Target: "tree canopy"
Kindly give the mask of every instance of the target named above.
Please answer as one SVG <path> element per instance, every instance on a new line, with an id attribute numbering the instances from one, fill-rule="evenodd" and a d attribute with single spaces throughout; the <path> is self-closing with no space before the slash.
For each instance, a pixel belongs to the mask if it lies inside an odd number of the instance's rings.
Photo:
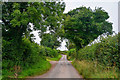
<path id="1" fill-rule="evenodd" d="M 46 32 L 48 26 L 51 32 L 57 32 L 58 29 L 59 31 L 60 24 L 62 20 L 62 17 L 65 6 L 65 4 L 60 2 L 56 3 L 57 2 L 39 2 L 41 3 L 37 2 L 33 2 L 28 3 L 5 3 L 4 2 L 2 11 L 3 13 L 2 19 L 3 23 L 3 36 L 8 35 L 7 33 L 9 33 L 10 36 L 10 33 L 13 35 L 12 33 L 17 33 L 14 31 L 18 31 L 16 32 L 21 35 L 18 36 L 22 36 L 27 30 L 30 26 L 28 26 L 29 23 L 33 23 L 34 27 L 34 30 L 36 30 L 36 29 L 41 31 L 41 36 L 42 34 L 42 33 Z M 12 31 L 13 29 L 13 32 Z"/>
<path id="2" fill-rule="evenodd" d="M 87 45 L 92 41 L 98 37 L 100 35 L 104 33 L 107 33 L 112 34 L 112 23 L 111 23 L 107 21 L 106 21 L 109 17 L 108 13 L 106 12 L 101 8 L 97 8 L 94 10 L 90 9 L 92 8 L 81 7 L 79 8 L 78 8 L 68 12 L 68 13 L 64 15 L 66 15 L 64 23 L 65 37 L 75 43 L 75 44 L 77 48 L 78 49 L 82 48 L 82 47 Z"/>
<path id="3" fill-rule="evenodd" d="M 17 60 L 22 57 L 24 54 L 24 48 L 23 44 L 24 42 L 24 38 L 28 38 L 29 35 L 29 40 L 31 36 L 30 33 L 32 30 L 31 31 L 31 26 L 28 24 L 32 23 L 34 25 L 33 28 L 35 30 L 40 30 L 40 36 L 42 36 L 47 30 L 48 27 L 50 32 L 55 34 L 56 33 L 60 30 L 61 26 L 60 24 L 62 20 L 63 10 L 64 12 L 65 4 L 62 2 L 23 2 L 25 3 L 19 2 L 5 2 L 4 4 L 3 2 L 2 11 L 3 15 L 2 16 L 2 28 L 3 46 L 2 44 L 3 52 L 3 59 L 11 59 L 15 60 L 19 62 L 21 62 Z"/>

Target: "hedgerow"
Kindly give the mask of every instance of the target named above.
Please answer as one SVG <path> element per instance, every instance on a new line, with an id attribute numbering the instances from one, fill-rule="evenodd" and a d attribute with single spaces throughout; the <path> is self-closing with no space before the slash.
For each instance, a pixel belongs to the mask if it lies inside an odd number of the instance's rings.
<path id="1" fill-rule="evenodd" d="M 39 46 L 39 45 L 35 43 L 30 41 L 30 40 L 25 37 L 22 40 L 21 45 L 19 45 L 19 51 L 20 49 L 19 55 L 17 51 L 18 50 L 14 50 L 17 48 L 14 44 L 13 46 L 15 47 L 11 47 L 12 43 L 9 41 L 3 40 L 3 51 L 2 60 L 3 58 L 2 62 L 3 76 L 4 77 L 12 76 L 12 78 L 14 74 L 21 75 L 22 75 L 22 73 L 26 74 L 28 76 L 26 73 L 23 72 L 29 69 L 30 70 L 31 68 L 31 71 L 34 71 L 30 73 L 32 74 L 29 75 L 36 74 L 34 73 L 35 71 L 34 70 L 32 70 L 34 64 L 34 68 L 36 64 L 37 66 L 36 68 L 39 67 L 40 67 L 40 69 L 41 71 L 42 69 L 44 73 L 45 70 L 49 70 L 47 69 L 50 68 L 50 63 L 47 60 L 46 62 L 46 57 L 50 57 L 55 58 L 53 57 L 58 57 L 58 53 L 57 50 L 42 46 Z M 47 65 L 48 65 L 49 63 L 49 67 L 44 67 L 46 66 Z M 40 66 L 43 66 L 41 65 L 46 65 L 43 67 L 41 67 Z M 39 66 L 38 65 L 39 64 L 40 64 Z"/>
<path id="2" fill-rule="evenodd" d="M 103 64 L 107 66 L 114 66 L 119 67 L 120 65 L 119 60 L 120 62 L 119 58 L 118 45 L 118 35 L 114 35 L 116 36 L 111 37 L 113 36 L 108 36 L 107 38 L 103 38 L 102 37 L 101 42 L 90 45 L 92 46 L 87 46 L 84 48 L 79 50 L 78 53 L 78 59 L 81 60 L 86 60 L 97 61 L 99 63 Z"/>

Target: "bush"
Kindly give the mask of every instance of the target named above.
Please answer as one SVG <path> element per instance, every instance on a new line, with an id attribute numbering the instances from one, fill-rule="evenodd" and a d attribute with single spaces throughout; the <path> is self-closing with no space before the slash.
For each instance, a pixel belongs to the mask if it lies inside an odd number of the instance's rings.
<path id="1" fill-rule="evenodd" d="M 22 70 L 23 74 L 24 73 L 23 71 L 30 69 L 32 69 L 33 64 L 34 65 L 38 65 L 36 64 L 40 63 L 39 67 L 41 65 L 45 65 L 44 62 L 46 61 L 46 57 L 44 56 L 45 52 L 45 47 L 41 46 L 40 46 L 37 44 L 33 42 L 32 42 L 26 38 L 23 38 L 21 43 L 18 47 L 14 45 L 13 46 L 15 47 L 10 47 L 11 44 L 12 46 L 12 42 L 10 41 L 3 40 L 3 55 L 2 59 L 3 57 L 2 65 L 3 63 L 2 67 L 3 71 L 3 76 L 6 77 L 13 75 L 15 73 L 20 74 Z M 20 68 L 20 70 L 18 72 L 14 71 L 18 68 Z M 51 52 L 53 51 L 50 48 Z M 47 64 L 50 62 L 46 62 Z M 13 50 L 16 49 L 18 50 Z M 8 45 L 8 49 L 7 47 Z M 32 75 L 32 72 L 31 73 Z"/>
<path id="2" fill-rule="evenodd" d="M 78 59 L 81 60 L 93 60 L 91 61 L 95 60 L 95 56 L 94 52 L 95 54 L 97 44 L 93 44 L 95 45 L 87 46 L 84 48 L 79 50 L 78 53 Z"/>
<path id="3" fill-rule="evenodd" d="M 68 57 L 67 55 L 69 61 L 70 58 L 71 59 L 75 58 L 76 56 L 76 49 L 70 49 L 67 53 Z"/>
<path id="4" fill-rule="evenodd" d="M 118 35 L 114 35 L 116 36 L 111 37 L 113 36 L 110 36 L 106 38 L 102 38 L 101 41 L 101 42 L 90 45 L 92 46 L 87 46 L 84 48 L 79 50 L 78 53 L 78 59 L 81 60 L 86 60 L 97 61 L 99 63 L 103 64 L 107 66 L 114 66 L 119 67 L 120 65 L 119 60 L 118 45 Z"/>
<path id="5" fill-rule="evenodd" d="M 57 50 L 56 49 L 52 49 L 48 47 L 45 47 L 45 52 L 44 56 L 48 57 L 52 57 L 53 58 L 58 56 L 59 55 Z"/>
<path id="6" fill-rule="evenodd" d="M 60 54 L 67 55 L 68 51 L 59 51 Z"/>
<path id="7" fill-rule="evenodd" d="M 101 43 L 98 43 L 97 48 L 95 54 L 98 62 L 99 61 L 101 63 L 102 63 L 109 66 L 118 66 L 116 67 L 120 66 L 119 64 L 119 60 L 118 47 L 118 35 L 117 35 L 113 37 L 109 36 L 108 38 L 103 38 L 101 41 Z"/>

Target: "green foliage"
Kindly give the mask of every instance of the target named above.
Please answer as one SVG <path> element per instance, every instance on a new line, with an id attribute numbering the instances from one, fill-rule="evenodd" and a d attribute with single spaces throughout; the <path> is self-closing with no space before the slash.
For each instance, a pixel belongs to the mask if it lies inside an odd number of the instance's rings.
<path id="1" fill-rule="evenodd" d="M 8 49 L 4 47 L 11 45 L 10 44 L 10 42 L 5 42 L 7 41 L 3 40 L 3 50 L 5 49 L 6 51 L 3 52 L 3 66 L 2 64 L 3 71 L 3 75 L 4 77 L 13 76 L 14 72 L 13 73 L 13 68 L 15 65 L 20 66 L 20 67 L 22 71 L 22 72 L 19 73 L 19 75 L 29 76 L 33 74 L 38 73 L 39 70 L 42 70 L 41 73 L 46 72 L 44 71 L 49 70 L 47 69 L 51 67 L 50 66 L 48 67 L 45 66 L 48 64 L 50 65 L 49 62 L 46 62 L 46 57 L 50 57 L 55 58 L 55 57 L 59 58 L 57 50 L 46 47 L 40 46 L 39 45 L 35 43 L 32 43 L 26 38 L 21 39 L 24 40 L 21 42 L 24 42 L 20 45 L 22 46 L 21 49 L 21 54 L 18 55 L 17 53 L 13 53 L 13 51 L 10 51 L 11 48 L 8 48 Z M 9 52 L 10 53 L 6 53 L 4 52 L 8 52 L 7 50 L 9 50 Z M 40 65 L 43 65 L 44 67 L 41 66 L 40 68 Z M 28 71 L 30 70 L 31 72 L 29 73 Z M 34 66 L 32 65 L 36 65 L 37 67 Z M 33 67 L 34 69 L 35 67 L 35 72 L 33 68 L 32 70 Z M 37 70 L 38 68 L 38 72 Z M 27 74 L 28 73 L 30 74 Z"/>
<path id="2" fill-rule="evenodd" d="M 63 10 L 64 12 L 64 7 L 65 7 L 64 3 L 58 2 L 59 3 L 53 2 L 44 2 L 46 3 L 40 2 L 42 3 L 36 2 L 31 3 L 33 2 L 28 3 L 27 2 L 23 3 L 4 3 L 3 6 L 2 13 L 3 11 L 2 22 L 3 20 L 2 24 L 3 26 L 2 30 L 3 29 L 2 33 L 3 35 L 3 39 L 5 43 L 7 43 L 9 44 L 4 47 L 4 45 L 3 44 L 4 49 L 3 51 L 4 53 L 8 53 L 7 51 L 11 50 L 10 51 L 10 55 L 14 54 L 18 56 L 23 55 L 21 54 L 23 50 L 21 50 L 22 46 L 22 38 L 27 35 L 25 33 L 29 32 L 30 33 L 28 30 L 29 28 L 30 30 L 30 26 L 28 26 L 29 23 L 33 23 L 34 26 L 33 29 L 40 29 L 42 33 L 41 34 L 45 32 L 46 32 L 46 28 L 48 27 L 45 26 L 49 26 L 49 29 L 55 32 L 56 32 L 56 28 L 58 30 L 59 26 L 57 26 L 57 22 L 59 21 L 60 22 L 62 18 L 61 19 L 62 15 Z M 56 23 L 56 27 L 55 24 L 53 26 L 53 22 L 54 23 Z M 8 50 L 4 50 L 7 48 L 8 48 Z M 55 19 L 58 18 L 60 19 Z M 52 19 L 54 20 L 49 20 Z M 56 16 L 57 14 L 57 18 Z M 8 54 L 7 56 L 9 56 Z"/>
<path id="3" fill-rule="evenodd" d="M 9 2 L 11 3 L 4 3 L 3 6 L 2 13 L 3 11 L 2 19 L 3 23 L 2 21 L 3 29 L 2 27 L 3 31 L 3 36 L 7 38 L 8 37 L 8 39 L 12 39 L 7 36 L 9 35 L 11 38 L 11 35 L 13 40 L 14 38 L 18 37 L 20 41 L 21 39 L 21 37 L 28 31 L 26 30 L 30 28 L 31 27 L 27 25 L 30 23 L 33 23 L 34 27 L 32 28 L 36 30 L 36 29 L 41 31 L 40 37 L 45 31 L 46 33 L 46 31 L 48 27 L 46 26 L 49 26 L 49 31 L 52 33 L 57 33 L 60 29 L 61 31 L 60 24 L 61 22 L 62 24 L 62 18 L 63 12 L 65 8 L 65 6 L 64 2 L 57 2 L 59 3 L 53 2 L 31 2 L 27 3 L 29 2 L 21 3 L 15 3 Z M 13 36 L 13 33 L 17 33 L 15 34 Z"/>
<path id="4" fill-rule="evenodd" d="M 58 56 L 53 58 L 49 57 L 47 57 L 47 61 L 59 61 L 62 56 L 63 55 L 58 55 Z"/>
<path id="5" fill-rule="evenodd" d="M 117 35 L 113 37 L 109 36 L 108 38 L 104 38 L 100 41 L 102 42 L 98 44 L 97 47 L 95 54 L 96 54 L 97 61 L 98 61 L 105 64 L 106 65 L 111 66 L 115 66 L 119 67 L 120 65 L 119 60 L 118 45 L 118 35 Z"/>
<path id="6" fill-rule="evenodd" d="M 91 46 L 90 46 L 86 46 L 88 43 L 92 41 L 100 35 L 107 32 L 111 34 L 112 32 L 112 23 L 106 21 L 109 17 L 107 12 L 106 12 L 100 8 L 96 9 L 93 12 L 90 8 L 82 7 L 78 8 L 71 11 L 64 15 L 63 16 L 63 12 L 65 8 L 65 3 L 63 2 L 31 2 L 19 3 L 15 2 L 15 3 L 10 2 L 8 3 L 4 3 L 3 6 L 2 13 L 3 11 L 2 20 L 2 24 L 3 26 L 2 31 L 3 37 L 2 42 L 3 42 L 2 46 L 2 50 L 3 50 L 2 54 L 3 66 L 2 64 L 3 72 L 3 77 L 14 77 L 14 73 L 20 75 L 16 77 L 21 77 L 30 76 L 36 74 L 41 74 L 47 71 L 50 67 L 50 62 L 46 61 L 46 57 L 50 59 L 51 60 L 58 60 L 61 58 L 60 54 L 68 54 L 69 58 L 73 58 L 77 56 L 79 60 L 91 60 L 107 66 L 113 66 L 118 67 L 120 66 L 119 62 L 120 60 L 118 57 L 118 48 L 116 47 L 120 44 L 118 44 L 117 35 L 113 37 L 110 37 L 106 39 L 103 38 L 100 43 L 95 44 Z M 30 28 L 29 23 L 31 23 L 34 25 L 33 28 L 35 30 L 40 30 L 40 36 L 43 40 L 41 42 L 42 46 L 40 46 L 32 41 L 31 38 L 30 32 L 32 31 Z M 68 46 L 70 50 L 68 51 L 59 51 L 55 49 L 59 46 L 60 46 L 60 42 L 57 40 L 60 36 L 69 39 L 70 43 Z M 46 34 L 46 32 L 48 28 L 50 32 L 50 34 Z M 81 50 L 78 51 L 79 55 L 76 55 L 76 50 L 77 50 L 79 49 Z M 82 49 L 79 48 L 81 48 L 85 46 L 87 47 Z M 92 68 L 93 71 L 93 67 L 90 67 L 89 70 Z M 87 69 L 84 70 L 87 71 Z"/>
<path id="7" fill-rule="evenodd" d="M 24 77 L 28 76 L 40 75 L 46 72 L 50 69 L 51 65 L 48 61 L 45 61 L 44 59 L 38 58 L 42 61 L 39 62 L 34 65 L 33 65 L 27 69 L 24 70 L 20 73 L 19 78 L 26 78 Z"/>
<path id="8" fill-rule="evenodd" d="M 70 49 L 67 53 L 68 57 L 67 55 L 69 61 L 70 58 L 71 59 L 75 58 L 76 56 L 76 49 Z"/>
<path id="9" fill-rule="evenodd" d="M 60 46 L 60 42 L 58 41 L 56 36 L 52 34 L 46 33 L 48 34 L 45 34 L 42 36 L 41 45 L 52 48 L 53 49 L 55 49 L 59 47 Z"/>
<path id="10" fill-rule="evenodd" d="M 103 64 L 107 66 L 114 66 L 119 67 L 120 66 L 119 61 L 118 45 L 118 35 L 114 35 L 116 36 L 111 37 L 113 36 L 109 36 L 108 38 L 102 38 L 100 43 L 96 43 L 90 46 L 86 46 L 85 48 L 79 50 L 78 59 L 81 60 L 89 60 L 96 61 L 101 64 Z"/>
<path id="11" fill-rule="evenodd" d="M 67 55 L 68 51 L 59 51 L 59 54 L 62 54 Z"/>
<path id="12" fill-rule="evenodd" d="M 2 64 L 3 70 L 3 76 L 5 77 L 12 76 L 15 72 L 13 68 L 18 68 L 23 71 L 22 72 L 18 71 L 15 73 L 23 75 L 25 70 L 26 77 L 28 74 L 31 75 L 37 72 L 37 68 L 41 68 L 40 70 L 41 73 L 48 69 L 47 64 L 49 64 L 49 62 L 46 62 L 46 58 L 45 55 L 51 57 L 57 57 L 58 55 L 58 54 L 57 50 L 41 46 L 33 42 L 32 43 L 30 32 L 32 31 L 30 28 L 29 23 L 31 23 L 34 25 L 33 28 L 35 30 L 40 30 L 41 34 L 40 36 L 42 36 L 49 26 L 49 28 L 50 32 L 54 34 L 61 30 L 60 27 L 60 23 L 62 22 L 62 18 L 63 12 L 65 8 L 65 4 L 61 2 L 23 2 L 25 3 L 19 2 L 21 3 L 15 2 L 16 3 L 8 2 L 10 3 L 5 2 L 4 4 L 3 2 L 2 13 L 3 11 L 2 20 L 2 31 L 3 37 L 2 41 L 3 43 L 2 47 L 3 51 L 3 58 L 2 56 L 3 62 L 3 66 Z M 37 65 L 36 70 L 31 68 L 33 65 Z M 43 65 L 44 67 L 40 67 Z M 57 42 L 56 43 L 58 46 Z M 27 71 L 28 69 L 28 73 Z M 45 62 L 47 63 L 44 63 Z M 34 67 L 35 69 L 35 66 Z M 29 72 L 30 71 L 32 72 Z"/>
<path id="13" fill-rule="evenodd" d="M 75 48 L 76 48 L 75 44 L 73 42 L 69 41 L 67 43 L 66 41 L 66 46 L 68 50 Z"/>
<path id="14" fill-rule="evenodd" d="M 119 51 L 119 47 L 118 49 L 119 42 L 118 42 L 120 35 L 118 34 L 114 35 L 116 36 L 109 36 L 105 38 L 102 37 L 101 40 L 101 42 L 92 44 L 91 46 L 87 46 L 83 48 L 78 51 L 78 58 L 72 62 L 74 67 L 78 70 L 79 74 L 80 74 L 85 78 L 118 78 L 119 76 L 119 71 L 120 67 L 119 69 L 120 64 L 119 53 L 120 55 Z M 71 57 L 68 53 L 68 59 L 72 60 L 72 55 Z M 69 51 L 68 51 L 69 53 L 71 52 Z"/>
<path id="15" fill-rule="evenodd" d="M 84 48 L 79 50 L 78 53 L 78 59 L 81 60 L 85 60 L 83 59 L 87 60 L 91 60 L 94 61 L 96 59 L 95 56 L 95 52 L 97 48 L 97 46 L 96 48 L 97 44 L 93 44 L 95 45 L 87 46 Z"/>
<path id="16" fill-rule="evenodd" d="M 109 18 L 108 13 L 103 10 L 104 9 L 98 8 L 93 11 L 89 8 L 84 7 L 80 7 L 68 12 L 68 13 L 64 15 L 66 15 L 64 23 L 65 34 L 65 38 L 66 38 L 73 42 L 76 46 L 77 50 L 87 45 L 92 41 L 98 37 L 100 35 L 104 33 L 108 33 L 111 34 L 112 32 L 112 23 L 111 23 L 107 21 L 105 21 Z"/>
<path id="17" fill-rule="evenodd" d="M 54 58 L 52 57 L 57 57 L 59 55 L 56 49 L 52 49 L 48 47 L 45 47 L 44 57 L 45 56 L 50 57 Z"/>
<path id="18" fill-rule="evenodd" d="M 49 62 L 44 60 L 45 59 L 39 58 L 40 60 L 41 61 L 37 63 L 33 65 L 32 65 L 25 69 L 22 69 L 22 70 L 19 74 L 18 78 L 26 78 L 28 76 L 40 75 L 46 72 L 50 69 L 51 65 Z M 9 77 L 13 77 L 14 79 L 14 74 L 13 76 L 14 72 L 10 72 L 8 69 L 4 69 L 6 70 L 3 70 L 3 77 L 2 75 L 3 79 L 4 80 L 4 78 Z M 26 67 L 25 65 L 24 67 Z"/>

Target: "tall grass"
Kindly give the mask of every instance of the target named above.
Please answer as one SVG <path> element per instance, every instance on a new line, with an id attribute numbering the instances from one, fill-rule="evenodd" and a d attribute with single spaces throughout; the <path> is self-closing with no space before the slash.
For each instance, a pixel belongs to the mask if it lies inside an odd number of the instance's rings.
<path id="1" fill-rule="evenodd" d="M 18 78 L 24 78 L 28 76 L 40 75 L 46 72 L 51 68 L 51 64 L 47 61 L 41 58 L 40 57 L 40 61 L 35 64 L 28 67 L 21 68 L 18 73 Z M 2 77 L 5 78 L 9 77 L 10 78 L 15 78 L 15 75 L 14 75 L 16 71 L 15 72 L 14 68 L 11 68 L 11 70 L 7 69 L 4 69 L 3 72 L 2 76 L 3 75 Z"/>
<path id="2" fill-rule="evenodd" d="M 31 66 L 30 68 L 24 70 L 24 72 L 23 70 L 19 76 L 19 78 L 25 78 L 27 76 L 33 76 L 40 75 L 46 72 L 50 69 L 51 65 L 48 61 L 43 60 L 42 59 L 40 63 L 39 61 L 36 65 Z"/>
<path id="3" fill-rule="evenodd" d="M 109 67 L 108 69 L 108 67 L 96 64 L 96 62 L 88 61 L 84 60 L 80 61 L 78 60 L 74 60 L 76 61 L 72 62 L 73 66 L 78 70 L 79 74 L 80 74 L 85 78 L 118 78 L 118 73 L 116 68 L 114 67 Z"/>

